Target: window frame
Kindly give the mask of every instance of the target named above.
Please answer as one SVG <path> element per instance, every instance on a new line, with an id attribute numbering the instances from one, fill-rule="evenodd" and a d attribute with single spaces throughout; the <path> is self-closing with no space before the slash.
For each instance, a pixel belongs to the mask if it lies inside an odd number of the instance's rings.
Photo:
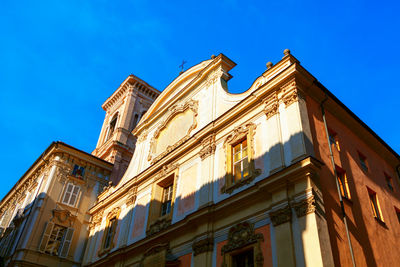
<path id="1" fill-rule="evenodd" d="M 351 195 L 350 190 L 348 184 L 348 179 L 345 170 L 336 165 L 336 171 L 339 187 L 342 198 L 344 198 L 348 200 L 351 200 Z"/>
<path id="2" fill-rule="evenodd" d="M 393 180 L 391 176 L 389 176 L 385 171 L 384 173 L 386 185 L 389 189 L 391 192 L 395 192 L 395 190 Z"/>
<path id="3" fill-rule="evenodd" d="M 61 203 L 69 206 L 72 207 L 76 208 L 81 196 L 82 190 L 80 185 L 77 185 L 72 182 L 67 182 L 64 188 L 64 190 L 61 199 Z M 74 204 L 71 204 L 70 201 L 74 192 L 75 188 L 78 188 L 78 191 L 75 196 L 75 200 Z M 67 193 L 71 194 L 70 195 L 67 202 L 63 200 L 65 200 Z M 69 193 L 68 190 L 69 185 L 72 185 L 72 189 Z"/>
<path id="4" fill-rule="evenodd" d="M 110 251 L 114 248 L 116 244 L 114 242 L 115 236 L 117 232 L 119 220 L 119 216 L 122 208 L 116 207 L 108 213 L 106 220 L 106 224 L 102 238 L 100 249 L 98 255 L 101 256 Z M 106 242 L 108 238 L 109 236 L 109 243 L 107 247 L 106 246 Z M 114 224 L 112 223 L 115 222 Z"/>
<path id="5" fill-rule="evenodd" d="M 367 172 L 369 172 L 369 165 L 367 159 L 367 157 L 365 155 L 358 151 L 357 153 L 358 153 L 359 160 L 359 164 L 362 170 L 362 171 Z"/>
<path id="6" fill-rule="evenodd" d="M 371 189 L 367 187 L 367 193 L 368 191 L 370 205 L 373 213 L 374 218 L 380 222 L 384 223 L 383 215 L 382 212 L 377 194 L 376 192 Z"/>
<path id="7" fill-rule="evenodd" d="M 38 249 L 41 252 L 49 255 L 56 256 L 63 258 L 67 258 L 74 234 L 74 228 L 70 227 L 60 224 L 56 224 L 51 221 L 47 221 L 45 226 L 40 242 Z M 48 251 L 49 242 L 51 242 L 51 238 L 55 227 L 63 228 L 63 231 L 62 235 L 58 241 L 58 244 L 56 250 L 52 249 Z M 56 238 L 52 241 L 57 241 L 60 231 L 57 231 Z"/>
<path id="8" fill-rule="evenodd" d="M 236 189 L 252 182 L 261 172 L 261 170 L 255 168 L 254 155 L 254 138 L 256 125 L 253 123 L 247 123 L 247 124 L 237 127 L 233 131 L 225 140 L 225 153 L 226 159 L 225 166 L 226 170 L 225 179 L 225 184 L 221 189 L 221 193 L 226 193 L 230 194 Z M 247 177 L 242 177 L 239 181 L 234 181 L 233 170 L 234 159 L 233 150 L 234 146 L 244 141 L 247 140 L 247 149 L 248 171 L 249 173 Z"/>
<path id="9" fill-rule="evenodd" d="M 179 168 L 178 170 L 177 165 L 168 165 L 165 169 L 159 176 L 155 178 L 155 182 L 153 183 L 152 194 L 149 209 L 147 226 L 146 233 L 147 235 L 151 235 L 162 230 L 166 227 L 171 224 L 172 219 L 174 211 L 176 194 L 177 183 Z M 170 208 L 170 212 L 162 215 L 162 207 L 164 192 L 165 188 L 171 187 L 172 185 L 172 194 Z"/>
<path id="10" fill-rule="evenodd" d="M 334 146 L 337 150 L 338 151 L 340 152 L 340 147 L 338 139 L 338 136 L 336 132 L 329 128 L 328 129 L 328 136 L 329 144 L 330 146 Z"/>

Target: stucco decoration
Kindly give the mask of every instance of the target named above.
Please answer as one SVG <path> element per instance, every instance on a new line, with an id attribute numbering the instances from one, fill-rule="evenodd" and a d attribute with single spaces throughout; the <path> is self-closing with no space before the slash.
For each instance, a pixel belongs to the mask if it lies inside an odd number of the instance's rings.
<path id="1" fill-rule="evenodd" d="M 104 210 L 103 209 L 99 211 L 92 216 L 92 219 L 90 224 L 90 228 L 93 228 L 97 226 L 98 225 L 100 225 L 103 217 Z"/>
<path id="2" fill-rule="evenodd" d="M 270 212 L 270 216 L 273 226 L 277 226 L 284 223 L 289 222 L 291 221 L 292 215 L 291 208 L 288 206 L 285 207 L 278 210 L 272 211 Z"/>
<path id="3" fill-rule="evenodd" d="M 265 108 L 264 106 L 264 111 L 266 115 L 267 119 L 268 119 L 275 115 L 279 113 L 279 110 L 278 99 L 276 95 L 272 95 L 274 96 L 270 97 L 266 100 L 264 102 Z"/>
<path id="4" fill-rule="evenodd" d="M 146 232 L 147 235 L 149 236 L 159 232 L 167 228 L 171 225 L 171 218 L 161 217 L 163 218 L 158 219 L 153 223 L 149 226 L 149 228 Z"/>
<path id="5" fill-rule="evenodd" d="M 156 162 L 185 141 L 190 137 L 190 133 L 195 129 L 197 125 L 198 105 L 198 101 L 192 100 L 182 105 L 176 105 L 170 108 L 169 113 L 164 121 L 160 125 L 155 132 L 150 142 L 150 149 L 148 157 L 148 161 Z"/>
<path id="6" fill-rule="evenodd" d="M 66 226 L 72 226 L 73 223 L 76 217 L 75 215 L 72 215 L 71 211 L 65 210 L 54 209 L 53 211 L 52 209 L 53 216 L 52 221 L 56 223 L 63 224 Z M 57 221 L 54 220 L 56 219 Z"/>
<path id="7" fill-rule="evenodd" d="M 211 135 L 203 139 L 201 142 L 202 147 L 199 153 L 199 155 L 201 158 L 203 160 L 209 156 L 215 153 L 216 146 L 215 139 L 215 134 L 211 134 Z"/>
<path id="8" fill-rule="evenodd" d="M 195 256 L 196 256 L 202 253 L 209 252 L 213 251 L 214 246 L 214 242 L 212 237 L 207 237 L 209 238 L 202 239 L 197 241 L 193 243 L 192 248 L 194 255 Z"/>
<path id="9" fill-rule="evenodd" d="M 129 191 L 126 203 L 127 206 L 133 205 L 134 204 L 136 200 L 137 186 L 133 186 L 135 187 L 132 187 Z"/>
<path id="10" fill-rule="evenodd" d="M 116 207 L 114 208 L 108 213 L 107 218 L 110 219 L 116 217 L 114 218 L 118 218 L 119 214 L 121 210 L 121 208 L 120 207 Z"/>
<path id="11" fill-rule="evenodd" d="M 293 206 L 296 213 L 297 217 L 301 217 L 307 215 L 307 214 L 315 212 L 316 207 L 315 202 L 314 196 L 311 196 L 299 202 L 297 202 L 291 205 Z"/>
<path id="12" fill-rule="evenodd" d="M 222 267 L 226 267 L 227 265 L 228 258 L 231 252 L 248 246 L 253 245 L 253 250 L 255 262 L 255 266 L 262 267 L 264 261 L 262 253 L 260 246 L 260 242 L 264 240 L 263 234 L 259 233 L 255 233 L 254 229 L 254 225 L 248 222 L 243 222 L 234 226 L 229 230 L 228 237 L 228 243 L 221 248 L 221 255 L 223 256 L 223 260 Z"/>
<path id="13" fill-rule="evenodd" d="M 281 97 L 282 102 L 284 103 L 286 107 L 298 101 L 300 100 L 298 99 L 302 99 L 306 98 L 304 96 L 298 87 L 296 81 L 292 80 L 290 81 L 281 87 L 282 96 Z"/>

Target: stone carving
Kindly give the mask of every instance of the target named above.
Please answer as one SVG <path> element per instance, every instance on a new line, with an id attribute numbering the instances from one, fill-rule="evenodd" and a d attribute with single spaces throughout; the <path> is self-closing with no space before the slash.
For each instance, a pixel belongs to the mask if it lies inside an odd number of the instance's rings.
<path id="1" fill-rule="evenodd" d="M 149 236 L 159 232 L 167 228 L 171 225 L 171 218 L 160 218 L 150 225 L 149 229 L 146 232 L 147 235 Z"/>
<path id="2" fill-rule="evenodd" d="M 266 115 L 267 119 L 268 119 L 275 115 L 279 113 L 279 109 L 278 100 L 276 95 L 273 95 L 273 96 L 265 101 L 264 102 L 265 106 L 264 111 Z"/>
<path id="3" fill-rule="evenodd" d="M 56 218 L 60 223 L 65 224 L 63 223 L 68 223 L 69 226 L 72 226 L 73 221 L 75 220 L 76 216 L 72 215 L 70 211 L 66 210 L 61 210 L 56 209 L 52 210 L 53 215 L 53 219 Z"/>
<path id="4" fill-rule="evenodd" d="M 205 86 L 208 87 L 216 83 L 224 74 L 223 70 L 220 68 L 217 69 L 209 74 L 208 75 L 206 78 L 205 82 Z"/>
<path id="5" fill-rule="evenodd" d="M 156 181 L 166 176 L 173 171 L 179 167 L 179 165 L 175 163 L 171 163 L 167 165 L 163 165 L 161 169 L 157 175 L 156 174 L 155 179 Z"/>
<path id="6" fill-rule="evenodd" d="M 137 140 L 138 143 L 141 143 L 146 140 L 147 136 L 148 136 L 148 132 L 147 130 L 143 130 L 140 134 Z"/>
<path id="7" fill-rule="evenodd" d="M 194 254 L 194 256 L 201 254 L 201 253 L 213 251 L 214 243 L 214 241 L 212 237 L 210 237 L 194 242 L 192 246 L 192 247 Z"/>
<path id="8" fill-rule="evenodd" d="M 199 153 L 200 156 L 202 160 L 215 153 L 216 146 L 215 141 L 215 134 L 211 134 L 211 135 L 203 139 L 201 143 L 202 147 L 202 148 Z"/>
<path id="9" fill-rule="evenodd" d="M 194 100 L 191 100 L 183 105 L 176 105 L 170 108 L 169 113 L 170 113 L 157 129 L 154 134 L 150 142 L 150 149 L 148 157 L 148 161 L 152 161 L 153 164 L 160 159 L 180 145 L 188 139 L 190 138 L 190 133 L 195 129 L 197 125 L 198 105 L 198 101 Z M 165 149 L 162 147 L 158 148 L 164 151 L 157 151 L 157 145 L 159 140 L 160 134 L 164 129 L 166 129 L 170 122 L 179 114 L 184 113 L 189 110 L 191 110 L 193 118 L 192 123 L 188 129 L 185 136 L 184 136 L 177 141 L 170 145 L 167 145 Z"/>
<path id="10" fill-rule="evenodd" d="M 100 225 L 103 217 L 104 210 L 100 210 L 100 211 L 94 214 L 92 218 L 92 220 L 90 224 L 90 228 L 93 228 L 97 226 L 98 225 Z"/>
<path id="11" fill-rule="evenodd" d="M 314 196 L 311 196 L 299 202 L 297 202 L 291 205 L 293 206 L 296 213 L 297 217 L 301 217 L 307 215 L 307 214 L 315 212 L 316 207 L 315 202 Z"/>
<path id="12" fill-rule="evenodd" d="M 59 181 L 63 184 L 65 184 L 68 179 L 69 175 L 71 174 L 72 168 L 68 164 L 62 163 L 58 161 L 54 161 L 54 165 L 56 165 L 57 166 L 56 171 L 56 175 Z"/>
<path id="13" fill-rule="evenodd" d="M 119 207 L 115 207 L 108 213 L 107 218 L 110 219 L 115 217 L 118 218 L 119 214 L 121 210 L 121 208 Z"/>
<path id="14" fill-rule="evenodd" d="M 259 233 L 255 233 L 254 229 L 254 225 L 248 222 L 242 222 L 233 227 L 229 230 L 228 237 L 228 243 L 221 248 L 221 254 L 223 257 L 223 262 L 221 266 L 226 266 L 226 261 L 227 255 L 233 251 L 244 247 L 250 245 L 254 244 L 253 249 L 255 257 L 255 262 L 257 267 L 262 267 L 264 260 L 260 246 L 260 242 L 264 240 L 263 234 Z"/>
<path id="15" fill-rule="evenodd" d="M 270 216 L 273 226 L 277 226 L 284 223 L 289 222 L 291 221 L 292 215 L 291 208 L 288 206 L 285 207 L 275 211 L 271 211 L 270 214 Z"/>
<path id="16" fill-rule="evenodd" d="M 233 227 L 229 230 L 228 237 L 228 243 L 222 247 L 221 252 L 222 256 L 224 254 L 251 244 L 255 243 L 260 240 L 262 241 L 264 236 L 260 233 L 255 234 L 254 230 L 254 225 L 249 223 L 250 222 L 242 222 Z"/>
<path id="17" fill-rule="evenodd" d="M 129 190 L 129 191 L 126 203 L 127 206 L 133 205 L 134 204 L 136 200 L 137 186 L 133 187 Z"/>

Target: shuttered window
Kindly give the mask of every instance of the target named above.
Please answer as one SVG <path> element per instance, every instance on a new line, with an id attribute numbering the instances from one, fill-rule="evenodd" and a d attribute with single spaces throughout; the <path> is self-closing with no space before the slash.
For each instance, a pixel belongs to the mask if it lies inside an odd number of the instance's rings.
<path id="1" fill-rule="evenodd" d="M 63 257 L 67 257 L 72 239 L 74 231 L 74 229 L 55 224 L 52 222 L 47 222 L 39 247 L 39 251 L 52 255 Z"/>
<path id="2" fill-rule="evenodd" d="M 68 183 L 65 190 L 62 202 L 67 205 L 75 207 L 79 196 L 80 188 L 80 187 L 71 183 Z"/>

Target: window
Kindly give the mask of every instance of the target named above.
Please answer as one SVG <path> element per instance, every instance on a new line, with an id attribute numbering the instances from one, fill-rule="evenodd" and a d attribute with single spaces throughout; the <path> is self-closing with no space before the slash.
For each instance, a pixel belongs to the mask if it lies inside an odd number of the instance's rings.
<path id="1" fill-rule="evenodd" d="M 232 150 L 233 156 L 233 179 L 232 183 L 234 183 L 238 181 L 243 178 L 246 178 L 249 174 L 249 169 L 248 152 L 247 139 L 246 139 L 233 146 L 233 152 Z"/>
<path id="2" fill-rule="evenodd" d="M 171 211 L 171 207 L 173 192 L 173 184 L 171 184 L 163 189 L 163 195 L 161 209 L 161 216 L 163 216 L 170 213 Z"/>
<path id="3" fill-rule="evenodd" d="M 80 187 L 71 183 L 68 183 L 66 187 L 62 201 L 62 203 L 75 207 L 79 196 L 80 191 Z"/>
<path id="4" fill-rule="evenodd" d="M 52 222 L 47 222 L 39 247 L 39 251 L 44 252 L 44 253 L 61 257 L 67 257 L 72 239 L 74 230 L 73 228 L 68 228 L 64 226 L 56 224 Z"/>
<path id="5" fill-rule="evenodd" d="M 116 217 L 109 219 L 108 225 L 106 229 L 105 234 L 104 244 L 103 248 L 106 249 L 110 248 L 110 247 L 112 243 L 112 239 L 113 239 L 117 224 L 117 220 Z"/>
<path id="6" fill-rule="evenodd" d="M 253 249 L 251 249 L 238 254 L 232 256 L 232 267 L 254 267 L 254 256 Z"/>
<path id="7" fill-rule="evenodd" d="M 251 182 L 255 177 L 261 173 L 261 171 L 255 168 L 253 152 L 253 138 L 256 125 L 252 123 L 249 123 L 243 126 L 236 127 L 231 135 L 229 135 L 225 141 L 226 157 L 226 168 L 225 185 L 221 189 L 221 193 L 232 193 L 235 189 Z"/>
<path id="8" fill-rule="evenodd" d="M 165 171 L 166 177 L 157 183 L 153 184 L 152 198 L 150 204 L 146 234 L 151 235 L 158 232 L 163 230 L 171 224 L 174 206 L 175 196 L 175 178 L 177 174 L 178 170 L 176 165 L 169 165 L 165 167 Z"/>
<path id="9" fill-rule="evenodd" d="M 334 146 L 339 152 L 340 150 L 339 143 L 338 141 L 336 132 L 332 131 L 334 130 L 328 129 L 329 141 L 331 146 Z"/>
<path id="10" fill-rule="evenodd" d="M 75 163 L 74 168 L 72 172 L 72 176 L 79 178 L 82 178 L 84 174 L 85 168 L 76 164 Z"/>
<path id="11" fill-rule="evenodd" d="M 368 172 L 367 158 L 363 155 L 364 154 L 359 153 L 358 152 L 360 164 L 362 169 L 364 170 L 362 171 Z"/>
<path id="12" fill-rule="evenodd" d="M 348 185 L 347 177 L 345 171 L 339 167 L 336 167 L 337 176 L 338 180 L 339 186 L 340 191 L 343 198 L 349 199 L 351 198 L 350 191 Z"/>
<path id="13" fill-rule="evenodd" d="M 383 222 L 384 221 L 382 215 L 382 214 L 377 196 L 376 192 L 372 191 L 372 190 L 368 188 L 367 187 L 370 201 L 370 203 L 373 213 L 374 217 L 378 220 Z"/>
<path id="14" fill-rule="evenodd" d="M 139 115 L 137 114 L 135 114 L 134 117 L 132 124 L 131 131 L 137 126 Z"/>
<path id="15" fill-rule="evenodd" d="M 109 139 L 113 134 L 116 126 L 118 116 L 118 112 L 113 118 L 111 121 L 109 125 L 109 129 L 108 131 L 107 138 L 105 139 Z"/>
<path id="16" fill-rule="evenodd" d="M 106 225 L 102 239 L 102 243 L 100 247 L 99 256 L 104 255 L 102 254 L 109 252 L 113 247 L 114 249 L 114 241 L 115 235 L 118 230 L 117 231 L 118 221 L 119 215 L 121 210 L 120 207 L 115 207 L 115 208 L 111 210 L 107 216 L 107 220 Z"/>
<path id="17" fill-rule="evenodd" d="M 386 185 L 387 183 L 387 185 L 390 190 L 391 191 L 393 192 L 394 190 L 393 181 L 391 177 L 385 173 L 384 176 L 385 174 Z"/>
<path id="18" fill-rule="evenodd" d="M 400 209 L 399 209 L 395 207 L 395 209 L 394 207 L 397 217 L 399 224 L 400 222 Z"/>

